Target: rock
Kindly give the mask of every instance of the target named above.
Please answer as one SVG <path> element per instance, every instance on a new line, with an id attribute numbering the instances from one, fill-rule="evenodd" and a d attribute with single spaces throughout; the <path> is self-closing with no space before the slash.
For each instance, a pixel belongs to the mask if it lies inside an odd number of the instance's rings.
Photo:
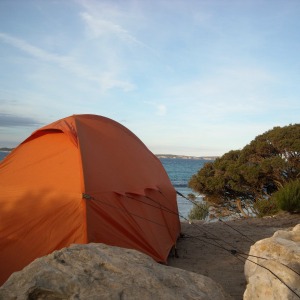
<path id="1" fill-rule="evenodd" d="M 219 285 L 209 278 L 205 276 L 156 263 L 153 259 L 137 251 L 99 244 L 88 244 L 86 245 L 73 245 L 36 260 L 19 272 L 13 273 L 0 290 L 0 299 L 74 299 L 144 299 L 230 299 Z"/>
<path id="2" fill-rule="evenodd" d="M 299 300 L 300 296 L 300 223 L 291 230 L 282 230 L 275 232 L 271 238 L 264 239 L 257 242 L 251 247 L 249 255 L 252 255 L 267 258 L 267 260 L 249 256 L 248 259 L 263 266 L 261 267 L 249 261 L 246 261 L 245 266 L 245 274 L 248 284 L 244 296 L 244 300 L 267 299 L 273 300 L 280 299 L 295 299 Z M 268 268 L 289 286 L 295 293 L 294 293 L 270 272 L 263 267 Z"/>

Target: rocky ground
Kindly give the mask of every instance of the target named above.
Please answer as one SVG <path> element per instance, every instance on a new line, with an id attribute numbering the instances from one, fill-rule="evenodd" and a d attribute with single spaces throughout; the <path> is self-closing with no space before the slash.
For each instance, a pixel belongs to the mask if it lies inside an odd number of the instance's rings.
<path id="1" fill-rule="evenodd" d="M 231 300 L 230 296 L 226 294 L 221 286 L 206 276 L 156 263 L 152 258 L 135 250 L 114 247 L 98 243 L 78 244 L 56 251 L 51 254 L 35 260 L 21 271 L 13 273 L 0 290 L 0 300 L 56 299 L 107 300 L 117 299 L 148 300 L 156 299 L 161 300 L 170 299 L 179 300 L 183 299 L 190 300 Z"/>
<path id="2" fill-rule="evenodd" d="M 283 213 L 273 217 L 257 218 L 249 218 L 230 221 L 225 223 L 221 222 L 205 223 L 202 221 L 198 221 L 193 224 L 186 222 L 182 222 L 182 231 L 183 237 L 178 240 L 177 247 L 177 251 L 178 257 L 170 256 L 168 264 L 171 266 L 190 271 L 208 276 L 218 283 L 222 285 L 225 291 L 235 299 L 242 299 L 246 286 L 246 282 L 244 274 L 244 267 L 245 261 L 242 257 L 231 254 L 230 250 L 236 250 L 242 253 L 248 253 L 251 245 L 257 241 L 273 235 L 274 232 L 281 229 L 290 228 L 300 223 L 300 214 L 293 214 Z M 234 230 L 238 230 L 242 235 Z M 230 225 L 233 229 L 226 225 Z"/>
<path id="3" fill-rule="evenodd" d="M 182 236 L 177 243 L 177 253 L 169 257 L 167 266 L 155 263 L 151 258 L 137 251 L 99 244 L 76 245 L 56 251 L 49 255 L 36 260 L 21 271 L 13 274 L 10 278 L 0 289 L 0 299 L 88 299 L 151 299 L 242 299 L 246 286 L 244 271 L 245 260 L 248 256 L 249 249 L 256 241 L 273 236 L 274 232 L 284 229 L 291 229 L 300 223 L 300 214 L 293 214 L 284 213 L 273 217 L 238 219 L 226 222 L 208 222 L 200 221 L 190 224 L 186 222 L 182 223 Z M 283 260 L 283 252 L 296 257 L 295 263 L 291 262 L 294 269 L 299 273 L 298 258 L 299 252 L 297 243 L 300 239 L 297 229 L 297 236 L 293 238 L 295 250 L 280 252 L 277 248 L 278 244 L 271 247 L 269 242 L 266 246 L 257 246 L 258 250 L 266 251 L 269 247 L 272 254 L 275 246 L 277 255 Z M 261 294 L 257 289 L 258 283 L 252 280 L 252 289 L 250 280 L 247 290 L 249 295 L 244 299 L 262 299 Z M 278 299 L 297 299 L 288 297 L 281 297 L 280 289 L 287 293 L 286 287 L 277 282 L 276 291 L 271 290 L 272 295 L 280 295 Z M 291 260 L 285 255 L 284 262 L 285 279 L 288 283 L 288 272 L 295 274 L 285 268 Z M 285 235 L 291 235 L 288 231 L 282 231 L 275 235 L 280 238 L 280 245 Z M 248 277 L 252 274 L 252 267 L 247 261 Z M 284 242 L 290 250 L 291 246 L 288 239 Z M 261 278 L 266 279 L 266 274 L 261 272 Z M 277 262 L 267 260 L 266 263 L 276 264 Z M 258 253 L 252 246 L 251 253 Z M 254 273 L 255 281 L 258 277 L 258 273 Z M 260 285 L 264 280 L 257 279 Z M 262 258 L 270 256 L 261 254 Z M 272 275 L 267 283 L 273 280 Z M 296 288 L 298 296 L 300 290 Z"/>

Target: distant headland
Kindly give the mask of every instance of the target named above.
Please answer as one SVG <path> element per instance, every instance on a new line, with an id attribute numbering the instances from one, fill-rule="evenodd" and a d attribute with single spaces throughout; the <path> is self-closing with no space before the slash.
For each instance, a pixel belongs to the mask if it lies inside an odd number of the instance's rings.
<path id="1" fill-rule="evenodd" d="M 181 155 L 167 154 L 154 154 L 159 158 L 177 159 L 186 159 L 203 160 L 214 160 L 219 157 L 217 156 L 200 156 L 202 157 L 194 156 Z M 15 148 L 3 147 L 0 149 L 1 152 L 9 152 L 13 150 Z"/>
<path id="2" fill-rule="evenodd" d="M 1 149 L 0 147 L 0 151 L 5 152 L 9 152 L 13 150 L 15 148 L 2 147 Z"/>
<path id="3" fill-rule="evenodd" d="M 178 159 L 186 159 L 203 160 L 214 160 L 219 157 L 217 156 L 200 156 L 202 157 L 194 156 L 178 155 L 168 154 L 156 154 L 157 157 L 160 158 Z"/>

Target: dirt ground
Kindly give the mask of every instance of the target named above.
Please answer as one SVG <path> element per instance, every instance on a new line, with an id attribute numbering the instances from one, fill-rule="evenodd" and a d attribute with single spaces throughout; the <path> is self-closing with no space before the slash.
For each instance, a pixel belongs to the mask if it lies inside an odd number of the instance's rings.
<path id="1" fill-rule="evenodd" d="M 181 223 L 181 231 L 183 235 L 177 242 L 177 251 L 178 257 L 170 257 L 167 263 L 171 266 L 201 274 L 209 277 L 223 286 L 224 290 L 235 299 L 243 299 L 243 294 L 246 287 L 246 281 L 244 275 L 244 264 L 245 260 L 230 253 L 231 249 L 244 253 L 248 253 L 252 244 L 257 241 L 273 235 L 274 232 L 281 229 L 291 228 L 300 223 L 300 214 L 289 215 L 287 212 L 273 217 L 257 218 L 241 219 L 223 223 L 219 221 L 212 223 L 204 223 L 201 221 L 193 222 L 193 225 L 186 222 Z M 234 230 L 225 224 L 227 224 L 241 232 L 244 236 Z"/>

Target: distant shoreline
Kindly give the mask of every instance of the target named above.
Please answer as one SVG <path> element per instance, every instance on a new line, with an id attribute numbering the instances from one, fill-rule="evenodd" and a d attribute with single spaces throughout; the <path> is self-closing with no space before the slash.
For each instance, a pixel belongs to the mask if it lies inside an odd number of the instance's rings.
<path id="1" fill-rule="evenodd" d="M 1 149 L 0 147 L 0 151 L 3 152 L 10 152 L 15 148 L 2 147 Z"/>
<path id="2" fill-rule="evenodd" d="M 186 159 L 203 160 L 210 160 L 212 161 L 219 157 L 217 156 L 200 156 L 202 157 L 194 156 L 183 155 L 165 154 L 154 154 L 159 158 L 177 159 Z M 0 147 L 0 152 L 10 152 L 15 149 L 14 148 L 2 147 L 1 149 Z"/>
<path id="3" fill-rule="evenodd" d="M 176 155 L 170 154 L 157 154 L 155 155 L 159 158 L 177 159 L 186 159 L 203 160 L 214 160 L 219 157 L 217 156 L 204 156 L 200 157 L 196 156 Z"/>

